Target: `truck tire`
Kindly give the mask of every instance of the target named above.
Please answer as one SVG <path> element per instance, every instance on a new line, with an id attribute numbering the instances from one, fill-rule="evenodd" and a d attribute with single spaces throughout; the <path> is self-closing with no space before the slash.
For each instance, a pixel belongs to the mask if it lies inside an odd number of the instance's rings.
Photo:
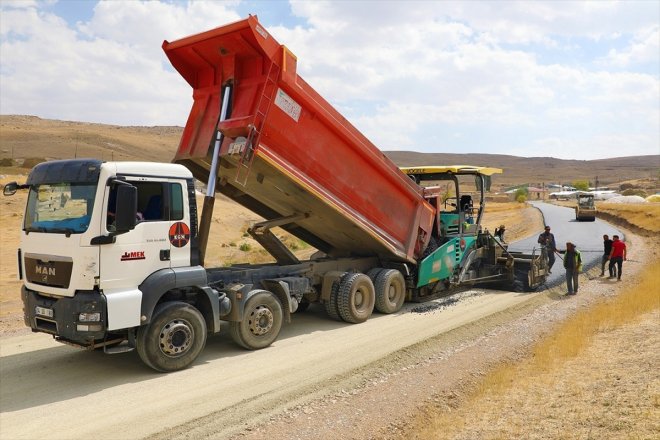
<path id="1" fill-rule="evenodd" d="M 328 315 L 334 320 L 341 321 L 342 319 L 339 313 L 338 304 L 338 296 L 339 288 L 341 281 L 347 276 L 345 275 L 339 280 L 334 281 L 332 287 L 330 295 L 330 299 L 325 303 L 325 308 Z"/>
<path id="2" fill-rule="evenodd" d="M 376 281 L 376 277 L 377 279 L 378 274 L 385 270 L 384 268 L 371 268 L 366 274 L 372 281 L 375 287 Z"/>
<path id="3" fill-rule="evenodd" d="M 380 272 L 377 276 L 375 282 L 375 307 L 379 312 L 387 314 L 395 313 L 400 310 L 405 300 L 406 288 L 405 280 L 400 271 L 392 269 L 387 269 Z"/>
<path id="4" fill-rule="evenodd" d="M 191 305 L 183 302 L 167 302 L 156 307 L 152 320 L 149 324 L 140 327 L 137 332 L 136 345 L 139 356 L 146 365 L 160 372 L 170 372 L 187 368 L 193 363 L 205 346 L 207 331 L 205 320 L 199 311 Z"/>
<path id="5" fill-rule="evenodd" d="M 243 316 L 243 320 L 239 322 L 230 322 L 230 333 L 233 340 L 242 347 L 252 350 L 261 349 L 269 346 L 276 340 L 280 332 L 283 320 L 283 313 L 281 303 L 273 293 L 265 290 L 260 290 L 248 299 L 245 305 Z"/>
<path id="6" fill-rule="evenodd" d="M 366 321 L 373 312 L 375 300 L 375 293 L 373 284 L 371 280 L 367 275 L 359 273 L 353 273 L 343 278 L 340 283 L 337 298 L 337 303 L 340 316 L 344 321 L 352 323 L 360 323 Z"/>

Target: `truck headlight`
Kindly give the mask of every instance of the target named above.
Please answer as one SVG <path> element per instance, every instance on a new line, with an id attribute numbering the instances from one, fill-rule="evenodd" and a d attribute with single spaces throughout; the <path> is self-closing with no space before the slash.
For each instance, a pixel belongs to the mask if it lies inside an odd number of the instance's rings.
<path id="1" fill-rule="evenodd" d="M 100 320 L 100 312 L 88 313 L 83 312 L 79 314 L 79 319 L 78 317 L 79 322 L 99 322 Z"/>

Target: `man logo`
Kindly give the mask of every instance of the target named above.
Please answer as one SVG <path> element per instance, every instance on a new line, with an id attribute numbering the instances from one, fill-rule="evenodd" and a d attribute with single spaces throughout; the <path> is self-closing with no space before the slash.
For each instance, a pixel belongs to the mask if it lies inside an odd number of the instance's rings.
<path id="1" fill-rule="evenodd" d="M 35 266 L 35 273 L 40 275 L 49 276 L 49 275 L 56 276 L 56 271 L 55 267 L 41 266 Z"/>

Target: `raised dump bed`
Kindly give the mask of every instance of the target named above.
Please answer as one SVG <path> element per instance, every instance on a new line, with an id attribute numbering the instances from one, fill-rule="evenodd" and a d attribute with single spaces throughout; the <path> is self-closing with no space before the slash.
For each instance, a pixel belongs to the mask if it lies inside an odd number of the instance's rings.
<path id="1" fill-rule="evenodd" d="M 379 256 L 385 259 L 415 262 L 428 242 L 433 224 L 433 207 L 424 199 L 420 188 L 296 73 L 297 58 L 284 46 L 279 44 L 258 22 L 255 16 L 244 20 L 172 42 L 163 42 L 163 48 L 173 65 L 192 87 L 194 102 L 174 162 L 185 164 L 200 181 L 208 182 L 218 130 L 223 135 L 220 149 L 217 190 L 333 257 L 354 256 Z M 227 118 L 220 117 L 223 94 L 229 94 Z"/>

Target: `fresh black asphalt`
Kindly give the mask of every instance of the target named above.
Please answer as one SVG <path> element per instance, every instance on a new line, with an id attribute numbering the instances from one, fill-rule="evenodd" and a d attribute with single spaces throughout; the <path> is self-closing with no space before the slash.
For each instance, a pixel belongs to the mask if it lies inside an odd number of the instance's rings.
<path id="1" fill-rule="evenodd" d="M 623 241 L 623 233 L 607 223 L 598 219 L 592 222 L 578 222 L 575 218 L 575 213 L 574 209 L 541 202 L 531 202 L 534 206 L 540 210 L 544 218 L 545 225 L 549 225 L 555 238 L 558 249 L 562 250 L 566 249 L 566 242 L 574 243 L 582 256 L 584 271 L 600 263 L 603 253 L 603 235 L 607 234 L 611 239 L 614 234 L 618 234 Z M 539 252 L 538 236 L 543 232 L 542 230 L 528 238 L 508 244 L 510 250 L 531 253 L 534 249 Z M 556 255 L 556 260 L 552 270 L 552 274 L 547 278 L 546 288 L 558 284 L 565 280 L 565 271 L 563 267 L 562 255 Z"/>

